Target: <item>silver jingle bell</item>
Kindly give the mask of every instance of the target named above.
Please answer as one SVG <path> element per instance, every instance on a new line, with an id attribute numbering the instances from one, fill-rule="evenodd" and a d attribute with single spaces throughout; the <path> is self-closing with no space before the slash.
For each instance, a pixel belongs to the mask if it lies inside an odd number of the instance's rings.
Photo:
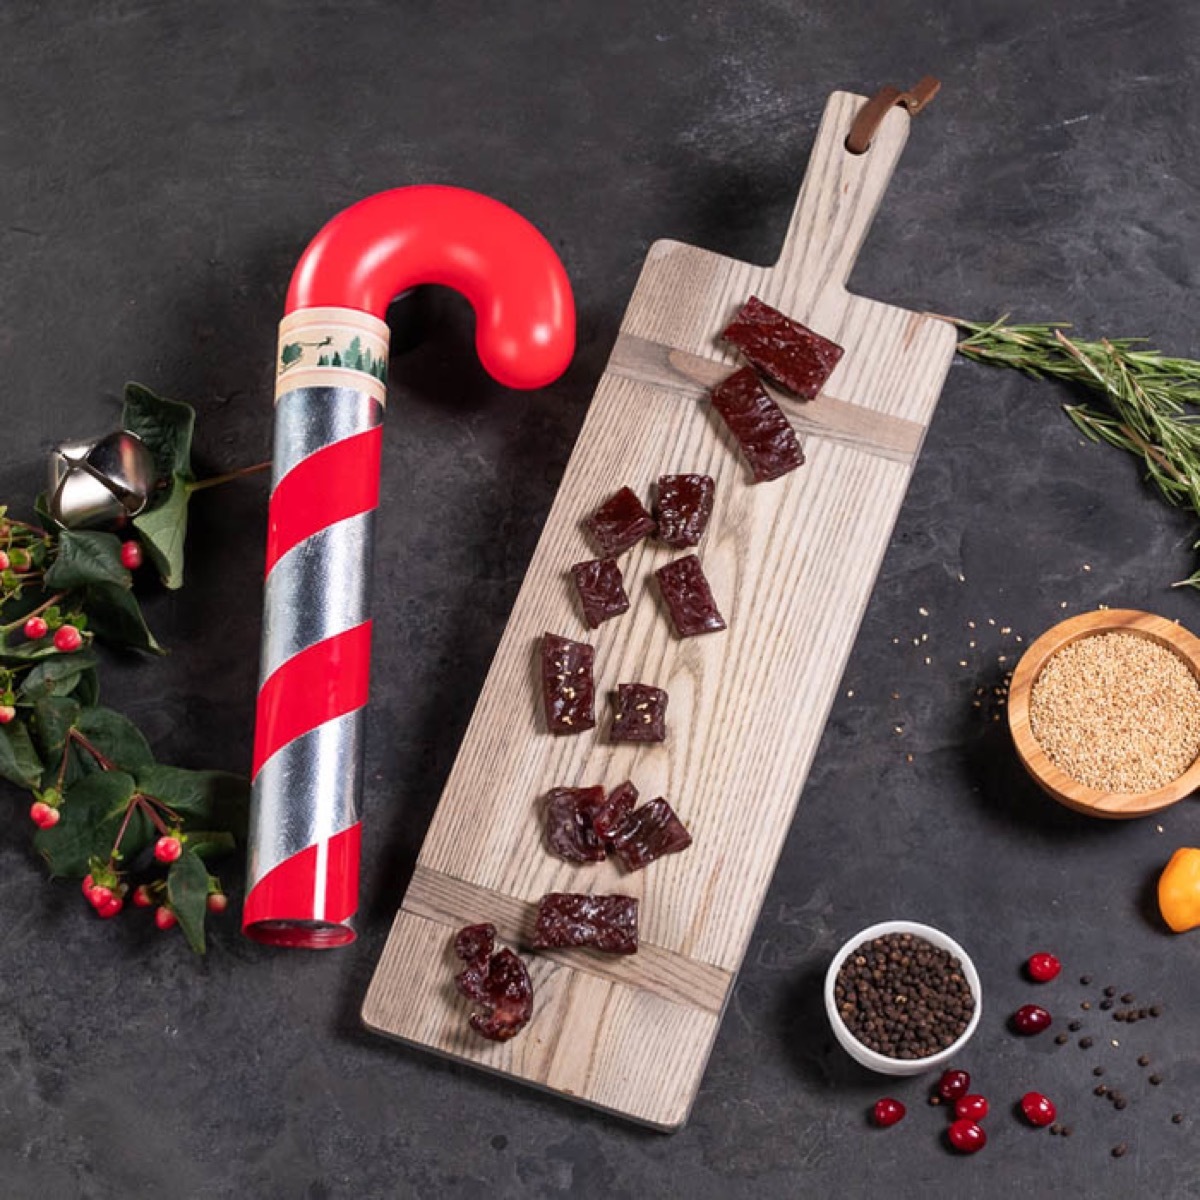
<path id="1" fill-rule="evenodd" d="M 65 528 L 119 527 L 146 507 L 156 482 L 154 457 L 143 441 L 133 432 L 119 430 L 97 440 L 59 445 L 51 454 L 49 469 L 49 512 L 56 523 Z"/>

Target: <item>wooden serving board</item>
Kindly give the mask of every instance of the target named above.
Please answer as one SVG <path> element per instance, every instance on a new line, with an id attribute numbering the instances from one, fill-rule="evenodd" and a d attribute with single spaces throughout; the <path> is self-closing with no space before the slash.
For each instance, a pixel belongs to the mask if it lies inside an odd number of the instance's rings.
<path id="1" fill-rule="evenodd" d="M 380 1032 L 668 1130 L 686 1121 L 954 352 L 954 328 L 941 320 L 849 294 L 844 284 L 907 138 L 910 116 L 893 108 L 866 154 L 854 157 L 842 145 L 864 97 L 836 92 L 828 103 L 780 259 L 774 267 L 753 266 L 670 240 L 652 246 L 446 786 L 362 1009 L 366 1025 Z M 681 553 L 647 540 L 620 558 L 631 611 L 589 632 L 583 621 L 567 569 L 594 554 L 580 522 L 625 483 L 648 502 L 659 474 L 705 472 L 717 480 L 716 511 L 698 552 L 729 629 L 681 642 L 669 627 L 651 572 Z M 841 344 L 846 352 L 822 395 L 808 404 L 775 393 L 802 438 L 808 462 L 780 480 L 754 486 L 739 451 L 706 400 L 706 391 L 739 365 L 717 336 L 751 293 Z M 489 1044 L 468 1027 L 469 1004 L 454 991 L 453 933 L 464 924 L 491 921 L 504 944 L 528 947 L 536 901 L 549 891 L 617 892 L 641 897 L 641 950 L 627 959 L 586 951 L 524 953 L 536 988 L 535 1017 L 507 1044 Z M 694 835 L 692 848 L 627 875 L 613 863 L 576 867 L 551 856 L 542 841 L 541 800 L 552 786 L 614 785 L 633 780 L 644 800 L 665 795 Z M 552 737 L 542 715 L 537 649 L 545 630 L 592 643 L 596 649 L 597 728 L 576 737 Z M 668 741 L 651 747 L 608 743 L 608 692 L 636 680 L 668 690 Z"/>

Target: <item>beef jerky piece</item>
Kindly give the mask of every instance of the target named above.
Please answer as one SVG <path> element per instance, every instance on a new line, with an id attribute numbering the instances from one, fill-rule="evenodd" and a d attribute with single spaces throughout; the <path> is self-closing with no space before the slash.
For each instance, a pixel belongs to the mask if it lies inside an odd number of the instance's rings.
<path id="1" fill-rule="evenodd" d="M 610 792 L 602 805 L 593 811 L 592 818 L 594 831 L 599 838 L 606 841 L 636 805 L 639 793 L 631 781 L 625 781 Z"/>
<path id="2" fill-rule="evenodd" d="M 554 788 L 546 796 L 546 840 L 551 851 L 566 861 L 578 863 L 601 862 L 606 858 L 604 847 L 594 828 L 594 815 L 606 802 L 605 792 L 602 786 L 583 788 Z"/>
<path id="3" fill-rule="evenodd" d="M 659 477 L 655 512 L 658 538 L 672 547 L 683 548 L 694 546 L 699 543 L 711 516 L 715 491 L 715 482 L 710 476 L 699 474 L 682 474 Z"/>
<path id="4" fill-rule="evenodd" d="M 638 949 L 638 901 L 636 897 L 620 895 L 596 895 L 565 893 L 549 893 L 542 897 L 537 910 L 533 947 L 537 949 L 584 947 L 615 954 L 633 954 Z"/>
<path id="5" fill-rule="evenodd" d="M 541 666 L 544 703 L 547 725 L 552 734 L 570 734 L 593 728 L 595 724 L 593 668 L 595 650 L 589 645 L 546 632 L 543 638 L 541 652 Z"/>
<path id="6" fill-rule="evenodd" d="M 612 557 L 627 550 L 655 529 L 655 522 L 632 490 L 627 486 L 622 488 L 607 500 L 585 523 L 593 538 L 605 557 Z"/>
<path id="7" fill-rule="evenodd" d="M 805 461 L 802 447 L 787 417 L 763 388 L 753 368 L 746 367 L 728 377 L 711 392 L 712 403 L 738 442 L 750 466 L 755 482 L 763 482 L 775 479 L 797 468 Z"/>
<path id="8" fill-rule="evenodd" d="M 685 850 L 692 842 L 691 835 L 664 798 L 657 798 L 631 812 L 610 836 L 611 848 L 628 871 L 636 871 L 663 856 Z"/>
<path id="9" fill-rule="evenodd" d="M 528 1022 L 532 1014 L 533 990 L 531 981 L 523 961 L 510 949 L 504 948 L 492 955 L 496 930 L 489 923 L 463 928 L 455 938 L 455 952 L 468 963 L 455 980 L 456 989 L 479 1007 L 470 1014 L 469 1023 L 482 1036 L 495 1041 L 507 1041 L 518 1033 Z"/>
<path id="10" fill-rule="evenodd" d="M 667 564 L 655 571 L 661 592 L 679 637 L 687 637 L 726 629 L 726 624 L 715 604 L 709 585 L 697 557 L 690 555 Z"/>
<path id="11" fill-rule="evenodd" d="M 616 561 L 613 557 L 576 563 L 569 569 L 579 594 L 586 622 L 593 630 L 605 621 L 628 610 L 630 603 L 623 586 L 623 577 Z"/>
<path id="12" fill-rule="evenodd" d="M 746 359 L 763 373 L 797 396 L 810 400 L 816 397 L 843 355 L 843 348 L 761 301 L 752 295 L 721 336 L 741 350 Z"/>
<path id="13" fill-rule="evenodd" d="M 610 734 L 611 740 L 633 742 L 662 742 L 666 739 L 665 717 L 668 695 L 663 689 L 640 683 L 618 684 L 615 702 L 615 709 Z"/>

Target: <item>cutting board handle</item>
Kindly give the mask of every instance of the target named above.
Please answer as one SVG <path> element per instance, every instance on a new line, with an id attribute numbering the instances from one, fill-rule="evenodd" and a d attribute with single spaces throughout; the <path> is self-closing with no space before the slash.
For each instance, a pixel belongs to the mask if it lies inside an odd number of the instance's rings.
<path id="1" fill-rule="evenodd" d="M 904 107 L 896 106 L 885 115 L 868 150 L 856 155 L 845 148 L 846 139 L 861 107 L 868 102 L 866 97 L 846 92 L 834 92 L 827 102 L 797 203 L 790 220 L 781 254 L 773 275 L 798 286 L 803 293 L 813 298 L 832 288 L 843 289 L 906 143 L 911 119 Z"/>

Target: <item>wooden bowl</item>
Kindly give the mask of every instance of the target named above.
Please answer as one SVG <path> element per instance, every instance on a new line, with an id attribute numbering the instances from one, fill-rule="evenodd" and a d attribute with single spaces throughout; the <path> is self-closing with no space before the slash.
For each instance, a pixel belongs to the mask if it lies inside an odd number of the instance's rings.
<path id="1" fill-rule="evenodd" d="M 1114 609 L 1096 611 L 1075 616 L 1051 628 L 1030 645 L 1015 668 L 1009 687 L 1007 710 L 1009 725 L 1020 760 L 1033 779 L 1051 796 L 1072 809 L 1109 820 L 1137 817 L 1166 808 L 1200 788 L 1200 757 L 1177 779 L 1154 791 L 1133 794 L 1098 791 L 1074 780 L 1053 763 L 1035 739 L 1029 722 L 1029 705 L 1032 687 L 1051 656 L 1079 638 L 1111 632 L 1124 632 L 1152 640 L 1177 654 L 1200 684 L 1200 640 L 1178 624 L 1147 612 Z"/>

